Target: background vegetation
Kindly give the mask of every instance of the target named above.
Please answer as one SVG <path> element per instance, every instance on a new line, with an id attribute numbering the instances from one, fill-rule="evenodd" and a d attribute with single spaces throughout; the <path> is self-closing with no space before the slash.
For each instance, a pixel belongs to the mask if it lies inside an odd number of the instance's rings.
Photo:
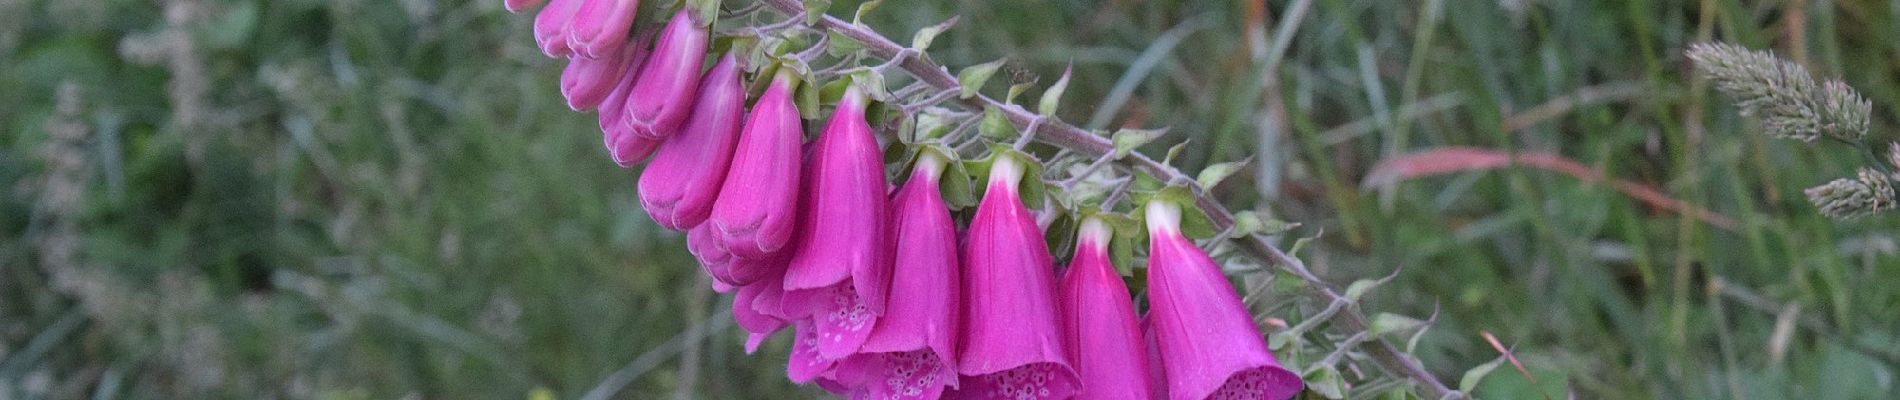
<path id="1" fill-rule="evenodd" d="M 635 203 L 632 171 L 614 167 L 600 147 L 592 118 L 565 109 L 555 85 L 560 63 L 540 56 L 528 32 L 531 18 L 503 13 L 500 1 L 366 0 L 0 0 L 0 216 L 0 398 L 575 398 L 595 392 L 622 397 L 772 398 L 817 396 L 782 379 L 783 343 L 748 358 L 722 311 L 729 300 L 706 291 L 679 235 L 654 227 Z M 1230 203 L 1306 224 L 1294 233 L 1320 238 L 1300 254 L 1335 283 L 1400 273 L 1364 301 L 1365 309 L 1437 317 L 1415 353 L 1448 383 L 1500 355 L 1486 334 L 1511 350 L 1524 369 L 1507 365 L 1478 384 L 1477 395 L 1490 398 L 1883 398 L 1894 396 L 1900 349 L 1900 220 L 1891 214 L 1837 224 L 1818 215 L 1799 190 L 1851 174 L 1863 161 L 1851 149 L 1771 140 L 1692 75 L 1681 52 L 1691 43 L 1717 39 L 1778 52 L 1825 76 L 1839 76 L 1875 102 L 1875 140 L 1892 140 L 1900 87 L 1900 3 L 1875 0 L 1539 1 L 1535 0 L 1099 1 L 991 2 L 910 0 L 886 4 L 867 23 L 894 38 L 959 14 L 961 24 L 936 43 L 938 61 L 957 67 L 1009 56 L 1014 78 L 1052 81 L 1069 62 L 1076 68 L 1062 117 L 1086 127 L 1173 126 L 1169 142 L 1190 141 L 1179 163 L 1190 168 L 1253 156 L 1256 166 L 1218 189 Z M 1527 165 L 1415 179 L 1388 186 L 1361 185 L 1377 161 L 1448 145 L 1562 156 L 1605 176 L 1647 186 L 1708 214 L 1687 213 L 1631 198 L 1613 186 Z M 1300 323 L 1298 307 L 1273 317 Z"/>

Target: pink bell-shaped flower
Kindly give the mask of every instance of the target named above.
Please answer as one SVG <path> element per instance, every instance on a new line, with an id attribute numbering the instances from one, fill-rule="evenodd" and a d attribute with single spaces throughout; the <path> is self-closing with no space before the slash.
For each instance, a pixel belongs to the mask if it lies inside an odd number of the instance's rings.
<path id="1" fill-rule="evenodd" d="M 582 5 L 578 7 L 569 23 L 566 39 L 571 50 L 578 55 L 590 58 L 601 58 L 610 56 L 626 43 L 627 35 L 633 24 L 639 4 L 638 0 L 583 0 Z"/>
<path id="2" fill-rule="evenodd" d="M 790 240 L 797 221 L 800 183 L 802 126 L 798 111 L 790 97 L 800 81 L 789 71 L 780 71 L 754 105 L 745 123 L 722 187 L 707 223 L 713 226 L 718 237 L 733 254 L 745 258 L 762 258 L 783 248 Z"/>
<path id="3" fill-rule="evenodd" d="M 691 10 L 681 9 L 668 23 L 655 46 L 652 54 L 642 67 L 641 76 L 627 100 L 624 122 L 639 136 L 656 139 L 672 135 L 686 119 L 688 113 L 692 110 L 709 37 L 708 28 L 693 19 Z"/>
<path id="4" fill-rule="evenodd" d="M 505 0 L 504 5 L 507 10 L 512 13 L 519 13 L 541 5 L 546 0 Z"/>
<path id="5" fill-rule="evenodd" d="M 1182 210 L 1180 205 L 1163 200 L 1154 200 L 1146 204 L 1146 221 L 1151 240 L 1148 275 L 1150 314 L 1171 398 L 1175 400 L 1228 399 L 1289 399 L 1304 387 L 1299 376 L 1281 367 L 1267 347 L 1259 330 L 1240 298 L 1214 261 L 1181 233 L 1180 224 Z"/>
<path id="6" fill-rule="evenodd" d="M 1018 180 L 1038 178 L 1024 176 L 1024 167 L 1012 155 L 997 156 L 990 172 L 988 187 L 969 228 L 962 259 L 963 325 L 958 358 L 959 386 L 951 398 L 978 399 L 1067 399 L 1079 390 L 1081 382 L 1067 359 L 1056 298 L 1052 259 L 1035 219 L 1019 200 Z"/>
<path id="7" fill-rule="evenodd" d="M 665 141 L 641 175 L 638 184 L 641 205 L 655 222 L 668 229 L 683 230 L 699 225 L 709 217 L 726 175 L 735 144 L 739 141 L 740 123 L 744 110 L 745 92 L 734 55 L 727 54 L 703 77 L 691 119 L 682 127 L 681 132 Z"/>
<path id="8" fill-rule="evenodd" d="M 939 182 L 946 160 L 935 153 L 926 151 L 921 155 L 908 181 L 899 188 L 892 201 L 889 246 L 893 254 L 892 292 L 904 295 L 892 298 L 859 352 L 839 362 L 839 379 L 849 385 L 858 387 L 867 397 L 881 399 L 937 399 L 947 387 L 958 386 L 955 360 L 959 320 L 958 259 L 956 226 L 940 193 Z"/>
<path id="9" fill-rule="evenodd" d="M 614 88 L 603 100 L 598 110 L 599 124 L 603 133 L 603 142 L 616 164 L 625 167 L 629 167 L 643 160 L 657 148 L 661 141 L 643 138 L 631 134 L 622 120 L 622 107 L 629 95 L 634 84 L 638 79 L 638 75 L 634 73 L 644 60 L 643 53 L 636 53 L 636 57 L 629 61 L 630 66 L 627 73 L 622 74 Z"/>
<path id="10" fill-rule="evenodd" d="M 634 63 L 644 56 L 645 50 L 636 46 L 630 46 L 609 57 L 593 58 L 575 56 L 571 57 L 561 76 L 560 89 L 570 108 L 576 111 L 583 111 L 595 109 L 612 93 L 622 79 L 632 72 Z"/>
<path id="11" fill-rule="evenodd" d="M 811 159 L 800 231 L 785 278 L 785 289 L 803 294 L 787 304 L 787 311 L 795 317 L 810 313 L 819 337 L 819 349 L 826 357 L 841 358 L 855 352 L 869 335 L 874 318 L 881 313 L 890 282 L 890 265 L 885 237 L 887 198 L 881 151 L 864 115 L 868 100 L 860 89 L 853 87 L 847 89 L 826 127 L 815 142 Z"/>
<path id="12" fill-rule="evenodd" d="M 573 52 L 568 45 L 567 34 L 571 21 L 582 4 L 584 0 L 548 0 L 548 5 L 536 14 L 533 27 L 533 33 L 539 48 L 549 57 L 560 57 L 569 55 Z"/>
<path id="13" fill-rule="evenodd" d="M 1077 400 L 1102 399 L 1149 399 L 1147 354 L 1133 309 L 1133 303 L 1125 284 L 1109 259 L 1107 245 L 1113 233 L 1103 221 L 1097 218 L 1089 218 L 1080 226 L 1074 257 L 1059 284 L 1068 353 L 1082 379 L 1082 390 L 1076 396 Z"/>

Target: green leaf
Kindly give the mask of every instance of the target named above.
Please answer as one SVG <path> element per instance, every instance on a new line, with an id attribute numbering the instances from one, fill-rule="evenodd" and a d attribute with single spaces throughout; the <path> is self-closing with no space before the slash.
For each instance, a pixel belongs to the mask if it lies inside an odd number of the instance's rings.
<path id="1" fill-rule="evenodd" d="M 829 8 L 832 4 L 832 0 L 801 0 L 806 11 L 806 25 L 816 25 L 825 15 Z"/>
<path id="2" fill-rule="evenodd" d="M 994 107 L 985 107 L 983 118 L 979 124 L 979 133 L 985 137 L 997 140 L 1013 140 L 1021 134 L 1002 111 Z"/>
<path id="3" fill-rule="evenodd" d="M 1167 151 L 1162 162 L 1165 165 L 1172 165 L 1172 161 L 1186 148 L 1189 142 L 1185 140 L 1184 141 L 1173 146 Z"/>
<path id="4" fill-rule="evenodd" d="M 1065 68 L 1063 75 L 1048 89 L 1042 95 L 1038 104 L 1038 113 L 1053 116 L 1058 110 L 1060 99 L 1065 91 L 1070 81 L 1072 70 L 1072 66 Z"/>
<path id="5" fill-rule="evenodd" d="M 1264 217 L 1251 210 L 1234 213 L 1234 237 L 1241 237 L 1255 234 L 1270 235 L 1276 235 L 1284 233 L 1301 225 L 1297 223 L 1291 223 L 1277 219 Z"/>
<path id="6" fill-rule="evenodd" d="M 854 25 L 862 25 L 862 19 L 872 11 L 879 7 L 883 2 L 883 0 L 871 0 L 863 3 L 858 7 L 854 15 L 853 22 Z"/>
<path id="7" fill-rule="evenodd" d="M 721 0 L 687 0 L 686 4 L 693 12 L 694 21 L 708 27 L 717 20 Z"/>
<path id="8" fill-rule="evenodd" d="M 1013 104 L 1016 97 L 1030 88 L 1033 88 L 1037 82 L 1033 80 L 1030 81 L 1014 84 L 1010 86 L 1004 102 L 1007 104 Z"/>
<path id="9" fill-rule="evenodd" d="M 923 112 L 914 115 L 912 119 L 914 123 L 913 131 L 910 137 L 912 142 L 921 142 L 941 138 L 949 133 L 955 124 L 939 114 L 928 112 Z"/>
<path id="10" fill-rule="evenodd" d="M 1111 140 L 1115 148 L 1114 158 L 1118 159 L 1123 158 L 1138 148 L 1159 138 L 1167 133 L 1167 128 L 1160 129 L 1121 129 L 1112 134 Z"/>
<path id="11" fill-rule="evenodd" d="M 1424 325 L 1424 321 L 1409 317 L 1390 313 L 1380 313 L 1375 315 L 1370 324 L 1369 332 L 1375 336 L 1381 336 L 1392 333 L 1403 332 L 1418 328 Z"/>
<path id="12" fill-rule="evenodd" d="M 1507 360 L 1505 356 L 1500 356 L 1492 361 L 1491 361 L 1468 370 L 1462 377 L 1459 384 L 1459 391 L 1469 394 L 1474 390 L 1484 377 L 1490 374 L 1503 364 Z"/>
<path id="13" fill-rule="evenodd" d="M 1345 397 L 1346 393 L 1345 383 L 1338 370 L 1333 365 L 1323 365 L 1304 374 L 1303 378 L 1307 384 L 1307 389 L 1326 398 L 1333 399 L 1341 399 Z"/>
<path id="14" fill-rule="evenodd" d="M 1203 190 L 1211 190 L 1225 179 L 1235 173 L 1245 168 L 1251 162 L 1251 157 L 1238 161 L 1214 164 L 1207 167 L 1198 174 L 1197 181 Z"/>
<path id="15" fill-rule="evenodd" d="M 975 96 L 981 88 L 1004 64 L 1006 60 L 1000 59 L 991 62 L 968 67 L 959 72 L 958 81 L 961 86 L 960 98 L 966 99 Z"/>
<path id="16" fill-rule="evenodd" d="M 914 34 L 911 43 L 911 48 L 919 52 L 923 52 L 927 50 L 934 41 L 936 37 L 947 31 L 957 23 L 959 18 L 954 16 L 949 19 L 939 24 L 921 29 Z"/>
<path id="17" fill-rule="evenodd" d="M 866 48 L 865 44 L 849 36 L 837 31 L 829 31 L 827 34 L 828 38 L 826 52 L 833 56 L 841 57 L 859 52 Z"/>
<path id="18" fill-rule="evenodd" d="M 1298 252 L 1311 244 L 1311 243 L 1315 237 L 1304 237 L 1297 239 L 1294 243 L 1286 252 L 1290 257 L 1297 257 Z"/>
<path id="19" fill-rule="evenodd" d="M 1350 284 L 1344 293 L 1344 297 L 1350 302 L 1356 303 L 1364 294 L 1384 283 L 1384 280 L 1365 279 L 1361 279 Z"/>

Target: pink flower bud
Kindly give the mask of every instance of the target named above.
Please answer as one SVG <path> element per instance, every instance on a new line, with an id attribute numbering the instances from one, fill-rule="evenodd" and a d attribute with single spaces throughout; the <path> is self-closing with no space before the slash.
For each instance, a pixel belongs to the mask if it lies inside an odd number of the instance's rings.
<path id="1" fill-rule="evenodd" d="M 1079 378 L 1066 357 L 1059 314 L 1054 296 L 1055 286 L 1052 262 L 1041 231 L 1030 213 L 1019 200 L 1018 181 L 1025 178 L 1022 164 L 1010 156 L 999 156 L 991 170 L 988 188 L 970 225 L 963 258 L 964 322 L 958 359 L 959 387 L 956 391 L 957 398 L 996 399 L 1067 399 L 1080 389 Z"/>
<path id="2" fill-rule="evenodd" d="M 1068 354 L 1082 378 L 1082 390 L 1076 399 L 1147 399 L 1149 394 L 1147 355 L 1134 312 L 1132 300 L 1123 281 L 1108 257 L 1107 244 L 1113 233 L 1101 219 L 1089 218 L 1080 227 L 1074 256 L 1060 283 L 1060 300 L 1062 304 Z"/>
<path id="3" fill-rule="evenodd" d="M 622 79 L 631 73 L 630 64 L 643 55 L 644 51 L 630 47 L 623 49 L 619 54 L 602 58 L 571 57 L 561 76 L 561 91 L 571 109 L 578 111 L 584 111 L 596 108 L 612 93 Z"/>
<path id="4" fill-rule="evenodd" d="M 507 10 L 512 13 L 519 13 L 541 5 L 546 0 L 505 0 L 504 5 Z"/>
<path id="5" fill-rule="evenodd" d="M 1148 274 L 1151 317 L 1171 399 L 1287 399 L 1300 392 L 1303 386 L 1299 376 L 1281 367 L 1264 342 L 1263 337 L 1239 297 L 1214 261 L 1180 232 L 1181 207 L 1165 201 L 1150 201 L 1146 207 L 1147 224 L 1151 239 Z"/>
<path id="6" fill-rule="evenodd" d="M 623 127 L 615 127 L 606 132 L 606 143 L 611 157 L 616 164 L 622 167 L 631 167 L 638 164 L 645 159 L 661 144 L 661 140 L 642 137 L 629 132 Z"/>
<path id="7" fill-rule="evenodd" d="M 675 230 L 684 230 L 700 224 L 709 217 L 727 171 L 735 144 L 739 141 L 740 123 L 744 109 L 745 91 L 734 56 L 729 54 L 722 57 L 703 79 L 691 118 L 678 133 L 660 146 L 651 163 L 642 173 L 638 185 L 641 204 L 651 218 L 664 227 Z"/>
<path id="8" fill-rule="evenodd" d="M 590 58 L 600 58 L 610 56 L 626 42 L 628 32 L 633 24 L 639 4 L 638 0 L 583 0 L 582 5 L 578 8 L 570 21 L 566 39 L 570 48 L 579 55 Z"/>
<path id="9" fill-rule="evenodd" d="M 622 121 L 621 106 L 630 94 L 638 76 L 633 73 L 644 60 L 645 52 L 638 52 L 628 61 L 629 67 L 628 72 L 622 74 L 614 88 L 602 101 L 599 111 L 599 124 L 603 133 L 603 142 L 615 162 L 622 167 L 631 167 L 647 157 L 660 144 L 659 140 L 646 139 L 630 133 L 628 128 Z"/>
<path id="10" fill-rule="evenodd" d="M 548 57 L 562 57 L 572 53 L 567 41 L 567 33 L 570 22 L 580 7 L 583 0 L 549 0 L 547 6 L 536 15 L 533 28 L 533 32 L 538 46 Z"/>
<path id="11" fill-rule="evenodd" d="M 797 218 L 800 183 L 802 127 L 798 112 L 790 97 L 798 82 L 788 71 L 773 78 L 771 85 L 754 105 L 744 125 L 728 171 L 708 222 L 730 251 L 743 258 L 762 258 L 781 249 L 791 238 Z"/>
<path id="12" fill-rule="evenodd" d="M 626 103 L 625 121 L 636 135 L 651 138 L 662 138 L 673 134 L 684 121 L 692 106 L 704 59 L 709 33 L 692 18 L 690 10 L 682 9 L 671 20 L 665 28 L 640 74 L 642 78 L 636 84 Z"/>
<path id="13" fill-rule="evenodd" d="M 925 152 L 910 178 L 896 193 L 892 203 L 890 247 L 893 253 L 892 292 L 904 295 L 890 298 L 886 310 L 859 352 L 841 361 L 838 365 L 840 382 L 860 388 L 876 399 L 937 399 L 946 387 L 957 387 L 955 363 L 959 319 L 956 227 L 940 194 L 938 183 L 945 161 L 934 153 Z"/>

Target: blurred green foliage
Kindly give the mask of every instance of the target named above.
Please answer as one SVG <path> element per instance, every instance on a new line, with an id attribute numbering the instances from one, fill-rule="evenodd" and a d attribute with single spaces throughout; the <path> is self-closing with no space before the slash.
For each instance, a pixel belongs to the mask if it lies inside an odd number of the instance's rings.
<path id="1" fill-rule="evenodd" d="M 741 333 L 720 322 L 725 299 L 707 291 L 679 236 L 651 225 L 635 202 L 631 171 L 615 168 L 601 150 L 593 118 L 566 110 L 555 86 L 560 63 L 540 56 L 529 35 L 530 17 L 502 12 L 500 1 L 224 0 L 0 0 L 0 189 L 0 326 L 0 398 L 576 398 L 620 376 L 632 378 L 619 397 L 772 398 L 817 396 L 783 380 L 784 338 L 747 357 Z M 1688 72 L 1680 52 L 1690 43 L 1718 39 L 1781 52 L 1821 74 L 1842 77 L 1876 103 L 1875 139 L 1889 141 L 1900 96 L 1900 3 L 1877 1 L 1736 1 L 1317 0 L 1302 14 L 1285 2 L 1060 1 L 885 4 L 866 23 L 897 39 L 958 14 L 963 20 L 934 44 L 936 60 L 958 68 L 1008 56 L 1007 78 L 1051 83 L 1073 62 L 1061 118 L 1095 128 L 1172 126 L 1148 151 L 1189 141 L 1178 163 L 1189 168 L 1256 157 L 1218 190 L 1228 204 L 1305 224 L 1296 234 L 1320 237 L 1301 255 L 1334 282 L 1403 273 L 1366 297 L 1365 309 L 1438 318 L 1415 352 L 1446 383 L 1500 355 L 1479 333 L 1494 333 L 1527 366 L 1528 377 L 1507 363 L 1477 383 L 1477 396 L 1505 398 L 1876 398 L 1894 394 L 1900 298 L 1895 216 L 1831 223 L 1800 198 L 1799 190 L 1851 172 L 1860 160 L 1848 149 L 1769 140 Z M 1596 183 L 1527 167 L 1426 178 L 1388 189 L 1360 188 L 1359 179 L 1381 158 L 1450 144 L 1559 154 L 1739 221 L 1731 230 L 1659 210 Z M 1274 28 L 1298 23 L 1283 61 L 1268 71 Z M 710 329 L 704 346 L 677 338 L 697 323 Z M 1289 307 L 1271 316 L 1297 324 L 1312 307 Z M 1378 371 L 1346 371 L 1347 381 L 1378 383 Z M 79 140 L 61 139 L 58 126 L 80 126 Z M 59 201 L 60 189 L 75 189 L 78 201 Z"/>

